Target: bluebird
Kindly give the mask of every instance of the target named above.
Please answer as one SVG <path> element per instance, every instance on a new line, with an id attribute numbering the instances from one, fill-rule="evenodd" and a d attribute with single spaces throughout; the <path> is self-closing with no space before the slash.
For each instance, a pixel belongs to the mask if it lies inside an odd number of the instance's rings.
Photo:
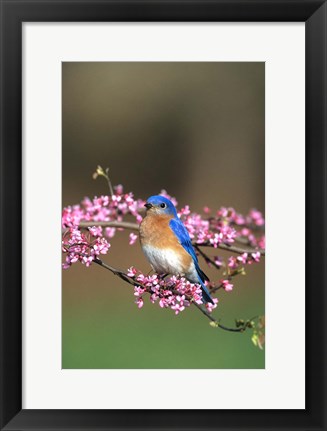
<path id="1" fill-rule="evenodd" d="M 140 227 L 140 240 L 143 251 L 150 263 L 152 268 L 160 275 L 165 274 L 170 274 L 183 276 L 191 282 L 200 284 L 202 289 L 202 295 L 204 303 L 213 302 L 208 290 L 204 283 L 208 278 L 200 268 L 197 257 L 188 232 L 182 221 L 178 217 L 174 204 L 168 199 L 162 196 L 151 196 L 147 201 L 145 205 L 146 209 L 146 215 L 142 221 Z"/>

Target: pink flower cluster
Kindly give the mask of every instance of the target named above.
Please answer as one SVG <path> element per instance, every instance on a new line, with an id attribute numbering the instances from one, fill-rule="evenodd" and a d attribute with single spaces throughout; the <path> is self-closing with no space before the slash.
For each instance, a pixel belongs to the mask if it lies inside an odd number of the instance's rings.
<path id="1" fill-rule="evenodd" d="M 233 223 L 239 226 L 248 226 L 259 227 L 264 226 L 265 222 L 262 213 L 255 209 L 251 209 L 248 215 L 244 216 L 238 213 L 232 208 L 221 207 L 217 212 L 217 216 L 225 220 L 230 223 Z"/>
<path id="2" fill-rule="evenodd" d="M 235 256 L 231 256 L 228 260 L 228 267 L 232 269 L 237 269 L 240 265 L 247 264 L 251 265 L 253 263 L 259 263 L 261 255 L 260 252 L 255 252 L 250 254 L 248 253 L 243 253 L 243 254 L 236 257 Z"/>
<path id="3" fill-rule="evenodd" d="M 184 278 L 173 276 L 163 279 L 156 274 L 150 275 L 145 275 L 133 267 L 128 270 L 127 275 L 140 285 L 134 286 L 134 294 L 137 298 L 136 303 L 139 309 L 144 305 L 143 297 L 147 292 L 150 296 L 150 300 L 153 304 L 157 302 L 161 308 L 170 308 L 175 312 L 176 316 L 193 302 L 199 304 L 203 304 L 201 288 L 200 285 L 191 283 Z M 217 307 L 218 299 L 214 298 L 214 304 L 210 303 L 206 304 L 206 309 L 210 312 Z"/>
<path id="4" fill-rule="evenodd" d="M 180 210 L 178 214 L 187 228 L 192 240 L 199 244 L 209 244 L 218 249 L 220 244 L 231 245 L 239 238 L 252 247 L 265 248 L 265 236 L 256 237 L 252 231 L 264 226 L 264 220 L 262 214 L 256 210 L 251 210 L 246 217 L 239 214 L 233 209 L 222 208 L 216 212 L 216 216 L 205 218 L 201 215 L 190 211 L 189 207 L 186 206 Z M 206 206 L 204 209 L 205 214 L 210 214 L 211 210 Z M 236 227 L 242 227 L 238 231 Z"/>
<path id="5" fill-rule="evenodd" d="M 263 228 L 265 224 L 264 218 L 261 212 L 255 209 L 251 209 L 248 214 L 249 215 L 244 216 L 238 213 L 232 208 L 227 208 L 223 207 L 217 211 L 217 215 L 219 219 L 230 225 L 241 228 L 237 233 L 237 238 L 240 238 L 246 240 L 247 244 L 253 247 L 258 247 L 265 250 L 265 239 L 264 235 L 260 235 L 257 238 L 254 234 L 254 231 L 260 232 Z"/>
<path id="6" fill-rule="evenodd" d="M 91 265 L 92 261 L 101 254 L 107 254 L 110 247 L 110 245 L 106 239 L 102 235 L 102 227 L 95 227 L 89 228 L 88 232 L 84 233 L 74 227 L 70 227 L 64 236 L 62 242 L 62 251 L 67 254 L 63 267 L 64 269 L 68 269 L 73 263 L 80 262 L 88 267 Z"/>
<path id="7" fill-rule="evenodd" d="M 223 207 L 218 210 L 215 215 L 210 216 L 211 212 L 210 208 L 204 207 L 205 218 L 203 215 L 190 211 L 189 206 L 185 206 L 180 210 L 178 214 L 186 226 L 192 240 L 199 244 L 209 244 L 217 249 L 221 244 L 230 245 L 238 240 L 252 247 L 261 249 L 265 248 L 265 236 L 254 234 L 261 231 L 265 222 L 262 213 L 254 209 L 250 210 L 249 214 L 246 217 L 238 213 L 232 208 L 227 208 Z M 114 195 L 96 197 L 92 200 L 86 197 L 80 205 L 69 206 L 63 209 L 62 220 L 62 224 L 63 228 L 72 227 L 78 227 L 81 222 L 107 222 L 114 221 L 118 222 L 123 221 L 126 216 L 133 216 L 139 224 L 142 219 L 141 211 L 144 211 L 144 201 L 139 199 L 135 200 L 132 193 L 124 193 L 122 185 L 114 186 Z M 116 227 L 105 227 L 103 235 L 108 238 L 112 238 L 116 233 Z M 160 194 L 170 199 L 177 206 L 178 202 L 163 189 Z M 137 235 L 131 232 L 130 237 L 129 244 L 132 245 L 137 241 Z"/>
<path id="8" fill-rule="evenodd" d="M 191 239 L 196 241 L 199 244 L 210 243 L 216 249 L 220 244 L 232 244 L 237 236 L 237 233 L 235 229 L 227 224 L 221 222 L 220 220 L 216 219 L 214 223 L 212 219 L 204 219 L 199 213 L 191 213 L 188 206 L 186 206 L 180 210 L 179 215 L 189 232 Z"/>
<path id="9" fill-rule="evenodd" d="M 62 224 L 63 228 L 78 226 L 83 221 L 94 222 L 117 221 L 122 221 L 126 215 L 135 216 L 136 222 L 140 223 L 142 219 L 140 213 L 140 209 L 144 209 L 144 200 L 135 200 L 132 193 L 123 193 L 123 187 L 119 185 L 114 187 L 114 194 L 111 196 L 104 196 L 96 197 L 92 200 L 87 197 L 86 196 L 80 205 L 69 206 L 63 209 L 62 218 Z M 107 236 L 112 237 L 115 230 L 116 229 L 110 228 Z"/>
<path id="10" fill-rule="evenodd" d="M 86 197 L 79 205 L 69 206 L 63 209 L 62 218 L 63 233 L 62 249 L 66 256 L 62 267 L 66 269 L 76 262 L 80 262 L 88 267 L 101 254 L 107 254 L 110 247 L 109 239 L 115 236 L 117 230 L 122 228 L 98 226 L 99 222 L 123 222 L 127 216 L 133 217 L 136 223 L 141 223 L 145 200 L 135 199 L 132 193 L 124 193 L 122 185 L 117 185 L 114 189 L 114 195 L 96 197 L 92 200 Z M 218 255 L 211 258 L 218 269 L 224 266 L 227 270 L 227 279 L 220 279 L 220 285 L 226 292 L 233 291 L 231 280 L 234 274 L 243 272 L 243 266 L 260 261 L 261 255 L 260 251 L 265 249 L 264 225 L 265 221 L 261 212 L 253 209 L 245 216 L 238 213 L 232 208 L 221 207 L 214 215 L 209 207 L 204 207 L 204 215 L 190 211 L 189 206 L 184 206 L 178 213 L 189 233 L 192 241 L 200 245 L 210 245 L 216 249 L 221 245 L 230 246 L 235 242 L 253 247 L 256 251 L 229 257 L 225 263 Z M 202 299 L 201 287 L 182 278 L 173 276 L 169 278 L 162 279 L 155 274 L 146 276 L 132 267 L 127 274 L 135 283 L 140 283 L 134 289 L 134 293 L 138 307 L 142 307 L 144 303 L 143 296 L 148 294 L 152 303 L 158 303 L 161 308 L 171 308 L 177 315 L 192 303 L 203 304 Z M 129 245 L 135 244 L 138 238 L 137 233 L 131 232 L 129 236 Z M 178 202 L 163 189 L 160 194 L 171 200 L 177 207 Z M 218 299 L 214 298 L 214 304 L 205 304 L 209 313 L 217 306 Z M 96 224 L 87 228 L 79 226 L 82 221 Z M 206 261 L 210 265 L 210 257 Z"/>

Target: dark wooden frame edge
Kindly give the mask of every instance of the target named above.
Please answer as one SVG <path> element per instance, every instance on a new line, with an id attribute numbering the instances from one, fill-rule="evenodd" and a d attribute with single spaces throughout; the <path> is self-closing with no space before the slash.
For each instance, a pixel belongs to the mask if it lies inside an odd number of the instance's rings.
<path id="1" fill-rule="evenodd" d="M 1 190 L 0 232 L 1 236 L 0 257 L 0 320 L 1 326 L 0 349 L 0 430 L 68 430 L 72 429 L 95 430 L 179 429 L 186 430 L 214 429 L 221 430 L 250 430 L 255 429 L 286 430 L 326 430 L 327 381 L 326 364 L 326 251 L 326 87 L 326 44 L 327 14 L 326 1 L 310 0 L 183 0 L 162 1 L 58 0 L 0 0 L 1 28 L 1 110 L 0 182 Z M 22 410 L 22 197 L 22 22 L 36 22 L 71 21 L 95 22 L 100 21 L 250 21 L 305 22 L 306 32 L 306 230 L 303 234 L 306 250 L 306 335 L 306 374 L 306 410 L 219 410 L 215 411 L 151 410 Z M 296 332 L 296 320 L 288 330 Z M 275 286 L 282 290 L 288 287 Z M 293 165 L 290 160 L 290 174 Z"/>

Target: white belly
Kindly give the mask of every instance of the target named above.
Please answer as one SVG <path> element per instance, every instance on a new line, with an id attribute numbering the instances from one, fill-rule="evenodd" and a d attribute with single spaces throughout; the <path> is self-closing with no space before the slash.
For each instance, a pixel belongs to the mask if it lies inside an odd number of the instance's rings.
<path id="1" fill-rule="evenodd" d="M 142 246 L 143 251 L 150 263 L 154 271 L 160 274 L 168 273 L 175 275 L 183 275 L 188 271 L 183 266 L 182 262 L 179 256 L 174 250 L 170 249 L 161 249 L 157 248 L 147 245 Z"/>

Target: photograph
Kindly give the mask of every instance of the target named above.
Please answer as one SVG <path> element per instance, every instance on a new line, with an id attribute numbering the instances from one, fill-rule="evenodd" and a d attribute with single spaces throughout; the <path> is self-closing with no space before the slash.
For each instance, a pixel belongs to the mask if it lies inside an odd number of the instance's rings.
<path id="1" fill-rule="evenodd" d="M 61 361 L 62 369 L 265 369 L 265 62 L 114 62 L 62 62 L 62 298 L 62 354 Z"/>

